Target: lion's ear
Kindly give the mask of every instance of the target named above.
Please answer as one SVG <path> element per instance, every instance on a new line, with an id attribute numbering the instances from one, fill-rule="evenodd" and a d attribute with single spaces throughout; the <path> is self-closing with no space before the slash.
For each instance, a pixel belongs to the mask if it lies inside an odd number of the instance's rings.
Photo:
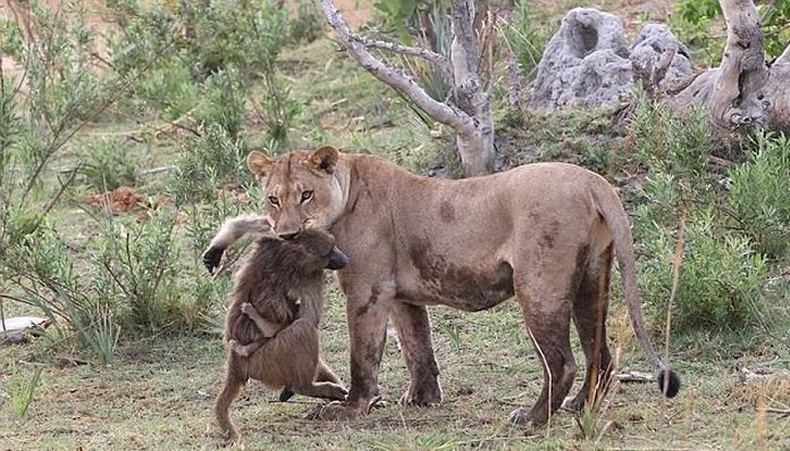
<path id="1" fill-rule="evenodd" d="M 323 171 L 330 174 L 333 173 L 339 158 L 339 151 L 334 147 L 326 145 L 318 148 L 309 155 L 308 160 L 311 166 L 320 171 Z"/>
<path id="2" fill-rule="evenodd" d="M 267 176 L 271 171 L 274 161 L 259 151 L 252 151 L 248 154 L 247 161 L 247 167 L 256 178 L 262 178 Z"/>

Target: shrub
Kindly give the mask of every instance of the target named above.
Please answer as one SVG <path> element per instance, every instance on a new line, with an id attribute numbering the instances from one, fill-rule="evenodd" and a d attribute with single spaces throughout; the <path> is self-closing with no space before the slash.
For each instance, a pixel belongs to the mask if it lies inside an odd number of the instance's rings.
<path id="1" fill-rule="evenodd" d="M 78 171 L 90 187 L 99 192 L 111 191 L 121 186 L 133 186 L 135 182 L 135 162 L 129 152 L 129 146 L 126 140 L 109 138 L 111 139 L 101 139 L 93 143 L 87 143 L 86 161 L 80 166 Z"/>
<path id="2" fill-rule="evenodd" d="M 684 252 L 680 272 L 679 285 L 672 311 L 672 327 L 675 332 L 693 332 L 701 329 L 717 331 L 743 329 L 765 324 L 766 301 L 761 290 L 769 271 L 762 255 L 753 251 L 749 239 L 734 233 L 726 233 L 714 209 L 707 209 L 690 217 L 686 223 Z M 641 241 L 640 248 L 643 256 L 640 260 L 641 279 L 652 315 L 657 318 L 665 318 L 671 287 L 671 265 L 677 237 L 675 232 L 653 221 L 644 235 L 651 238 Z M 639 222 L 643 221 L 649 206 L 644 205 L 639 208 Z"/>
<path id="3" fill-rule="evenodd" d="M 765 324 L 766 299 L 760 290 L 768 275 L 765 258 L 753 249 L 752 240 L 730 228 L 718 205 L 723 194 L 719 175 L 709 172 L 707 160 L 714 147 L 707 135 L 705 117 L 699 112 L 685 120 L 665 110 L 639 102 L 629 128 L 640 162 L 647 167 L 648 173 L 644 186 L 645 202 L 637 206 L 635 230 L 642 284 L 656 325 L 664 322 L 671 289 L 671 266 L 680 227 L 684 227 L 685 243 L 680 270 L 679 285 L 672 311 L 672 330 L 682 333 L 703 329 L 716 331 L 746 329 Z"/>
<path id="4" fill-rule="evenodd" d="M 543 55 L 548 39 L 546 30 L 540 28 L 533 4 L 526 0 L 518 0 L 515 2 L 514 19 L 506 26 L 504 36 L 507 44 L 517 61 L 521 72 L 528 82 L 537 76 L 537 68 Z"/>
<path id="5" fill-rule="evenodd" d="M 179 205 L 198 200 L 208 200 L 216 197 L 216 190 L 223 184 L 238 185 L 240 176 L 248 174 L 246 167 L 246 150 L 242 143 L 232 138 L 224 128 L 217 124 L 207 124 L 201 131 L 201 135 L 196 137 L 192 136 L 186 140 L 176 162 L 176 168 L 173 172 L 169 186 L 172 195 Z"/>
<path id="6" fill-rule="evenodd" d="M 110 220 L 106 222 L 94 256 L 95 267 L 98 271 L 96 275 L 96 294 L 120 313 L 125 323 L 146 332 L 157 331 L 169 326 L 177 319 L 178 302 L 181 295 L 176 276 L 179 272 L 179 249 L 173 233 L 176 212 L 163 209 L 151 211 L 150 218 L 144 222 L 127 225 L 118 220 Z"/>
<path id="7" fill-rule="evenodd" d="M 326 20 L 313 1 L 309 0 L 296 0 L 296 13 L 295 17 L 291 18 L 288 23 L 288 40 L 290 45 L 310 43 L 322 36 L 324 25 Z"/>
<path id="8" fill-rule="evenodd" d="M 772 257 L 786 257 L 790 243 L 790 193 L 787 188 L 790 177 L 790 139 L 785 135 L 773 136 L 763 134 L 756 137 L 756 148 L 745 150 L 747 162 L 733 168 L 728 172 L 730 177 L 728 204 L 738 230 L 751 237 L 757 250 Z"/>

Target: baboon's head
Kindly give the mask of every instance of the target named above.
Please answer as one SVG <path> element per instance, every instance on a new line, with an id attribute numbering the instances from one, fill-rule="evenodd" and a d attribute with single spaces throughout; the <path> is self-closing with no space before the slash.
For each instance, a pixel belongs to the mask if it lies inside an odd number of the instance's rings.
<path id="1" fill-rule="evenodd" d="M 330 234 L 318 229 L 309 229 L 303 231 L 290 240 L 284 241 L 283 245 L 293 249 L 293 251 L 298 252 L 302 254 L 302 265 L 306 271 L 316 271 L 324 269 L 338 270 L 346 266 L 348 262 L 348 257 L 335 246 L 335 238 Z"/>

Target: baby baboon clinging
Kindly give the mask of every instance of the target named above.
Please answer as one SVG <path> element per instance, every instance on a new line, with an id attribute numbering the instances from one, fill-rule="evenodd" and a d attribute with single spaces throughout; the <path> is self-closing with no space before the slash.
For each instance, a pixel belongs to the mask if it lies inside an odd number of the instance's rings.
<path id="1" fill-rule="evenodd" d="M 232 303 L 227 316 L 224 339 L 228 344 L 225 386 L 215 401 L 215 412 L 219 426 L 232 442 L 239 437 L 228 416 L 229 407 L 249 378 L 253 378 L 274 389 L 284 388 L 281 399 L 286 400 L 293 392 L 309 396 L 337 400 L 344 400 L 346 391 L 338 377 L 320 358 L 318 328 L 323 310 L 323 268 L 340 269 L 346 265 L 348 258 L 334 246 L 334 238 L 325 232 L 314 230 L 302 232 L 291 240 L 284 241 L 266 235 L 269 227 L 262 217 L 240 217 L 226 222 L 203 256 L 204 263 L 210 272 L 217 266 L 225 249 L 248 232 L 260 235 L 245 261 L 235 274 L 232 292 Z"/>

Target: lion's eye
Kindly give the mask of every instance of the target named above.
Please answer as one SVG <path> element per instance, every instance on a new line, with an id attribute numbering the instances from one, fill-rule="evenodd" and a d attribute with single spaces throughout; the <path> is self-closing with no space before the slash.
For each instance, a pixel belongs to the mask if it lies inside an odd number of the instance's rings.
<path id="1" fill-rule="evenodd" d="M 301 197 L 301 202 L 303 203 L 308 201 L 312 199 L 314 194 L 315 193 L 311 190 L 307 191 L 302 192 Z"/>
<path id="2" fill-rule="evenodd" d="M 274 206 L 278 207 L 279 205 L 279 201 L 277 197 L 273 196 L 269 196 L 268 199 L 269 203 Z"/>

